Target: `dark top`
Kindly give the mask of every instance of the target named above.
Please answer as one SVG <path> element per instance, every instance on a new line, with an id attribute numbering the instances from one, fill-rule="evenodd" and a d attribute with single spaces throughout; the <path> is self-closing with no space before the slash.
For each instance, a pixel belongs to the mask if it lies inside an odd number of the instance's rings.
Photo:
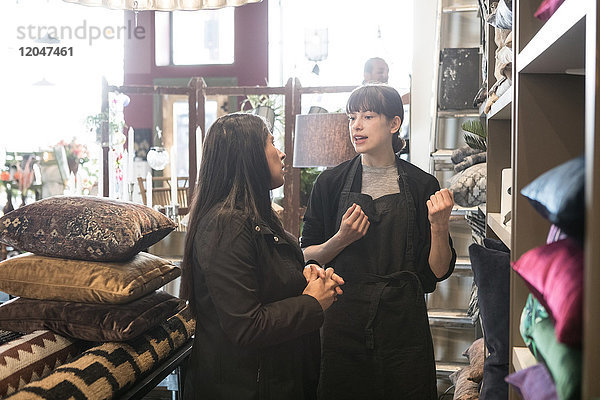
<path id="1" fill-rule="evenodd" d="M 324 319 L 323 310 L 315 298 L 302 294 L 307 282 L 301 272 L 304 266 L 302 254 L 296 240 L 290 235 L 278 236 L 268 226 L 254 223 L 240 213 L 236 213 L 230 218 L 215 215 L 214 211 L 201 220 L 196 230 L 194 245 L 194 283 L 197 320 L 192 358 L 185 383 L 184 399 L 315 399 L 318 379 L 320 355 L 319 329 Z"/>
<path id="2" fill-rule="evenodd" d="M 333 168 L 323 171 L 316 180 L 312 190 L 304 217 L 304 222 L 300 244 L 302 248 L 323 243 L 330 239 L 337 231 L 336 226 L 336 218 L 338 205 L 342 189 L 349 172 L 351 159 Z M 420 272 L 418 274 L 425 292 L 433 292 L 438 281 L 444 280 L 452 274 L 456 259 L 456 253 L 453 247 L 451 237 L 449 240 L 452 252 L 452 257 L 448 271 L 442 278 L 437 278 L 431 270 L 428 260 L 431 241 L 431 234 L 426 203 L 430 196 L 440 189 L 439 183 L 434 176 L 396 156 L 396 162 L 407 172 L 408 184 L 415 205 L 416 213 L 415 264 Z M 352 184 L 351 191 L 360 193 L 362 184 L 362 165 L 358 165 L 358 170 Z"/>

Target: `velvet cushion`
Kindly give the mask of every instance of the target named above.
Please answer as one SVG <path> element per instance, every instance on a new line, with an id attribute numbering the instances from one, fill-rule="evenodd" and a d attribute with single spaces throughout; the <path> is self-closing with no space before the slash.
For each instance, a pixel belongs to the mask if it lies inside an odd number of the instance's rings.
<path id="1" fill-rule="evenodd" d="M 534 14 L 535 17 L 543 21 L 547 21 L 554 13 L 560 6 L 565 0 L 543 0 L 538 8 Z"/>
<path id="2" fill-rule="evenodd" d="M 559 241 L 535 248 L 523 254 L 513 266 L 516 272 L 522 277 L 529 288 L 555 321 L 556 334 L 559 341 L 571 345 L 580 345 L 582 337 L 583 276 L 583 250 L 577 242 L 568 238 Z"/>
<path id="3" fill-rule="evenodd" d="M 0 218 L 0 241 L 21 250 L 47 256 L 96 261 L 125 261 L 162 239 L 177 226 L 161 213 L 146 206 L 138 204 L 105 198 L 89 196 L 54 196 L 16 209 Z"/>
<path id="4" fill-rule="evenodd" d="M 476 400 L 479 398 L 479 394 L 478 383 L 468 379 L 471 374 L 472 366 L 467 366 L 451 374 L 449 377 L 451 381 L 455 386 L 453 400 Z"/>
<path id="5" fill-rule="evenodd" d="M 486 186 L 487 182 L 486 178 L 487 174 L 487 163 L 480 163 L 470 167 L 455 175 L 450 180 L 450 185 L 449 190 L 453 191 L 455 203 L 464 207 L 472 207 L 486 202 Z"/>
<path id="6" fill-rule="evenodd" d="M 530 294 L 522 313 L 520 330 L 525 342 L 537 359 L 545 364 L 550 372 L 555 383 L 557 395 L 562 400 L 580 399 L 581 387 L 582 357 L 581 350 L 566 345 L 557 341 L 554 328 L 552 322 L 543 306 Z"/>
<path id="7" fill-rule="evenodd" d="M 142 252 L 127 262 L 100 262 L 64 259 L 27 254 L 11 258 L 0 263 L 0 290 L 11 295 L 34 299 L 71 301 L 93 303 L 125 303 L 136 299 L 161 287 L 180 275 L 180 268 L 170 262 L 150 254 Z"/>
<path id="8" fill-rule="evenodd" d="M 2 398 L 13 393 L 25 385 L 43 378 L 48 375 L 58 366 L 70 361 L 86 349 L 90 343 L 79 340 L 68 339 L 47 330 L 39 330 L 23 336 L 0 346 L 0 397 Z"/>
<path id="9" fill-rule="evenodd" d="M 121 341 L 131 339 L 141 334 L 172 316 L 185 302 L 165 292 L 157 291 L 126 304 L 94 304 L 48 300 L 40 300 L 21 298 L 16 298 L 7 302 L 0 306 L 0 329 L 10 330 L 20 332 L 30 332 L 42 329 L 48 329 L 61 335 L 91 341 Z"/>
<path id="10" fill-rule="evenodd" d="M 509 375 L 506 379 L 509 384 L 513 385 L 524 400 L 559 400 L 555 385 L 550 374 L 544 364 L 540 363 Z"/>
<path id="11" fill-rule="evenodd" d="M 584 191 L 585 169 L 584 157 L 580 156 L 556 167 L 546 172 L 524 187 L 521 192 L 542 216 L 575 238 L 583 238 L 585 212 L 584 201 Z"/>
<path id="12" fill-rule="evenodd" d="M 462 354 L 468 358 L 470 366 L 469 372 L 468 379 L 478 383 L 483 379 L 484 367 L 485 353 L 484 338 L 479 338 L 473 342 L 470 347 Z"/>
<path id="13" fill-rule="evenodd" d="M 470 259 L 475 281 L 478 287 L 478 298 L 486 348 L 490 354 L 485 358 L 483 382 L 481 392 L 481 399 L 499 398 L 508 398 L 508 386 L 504 379 L 508 374 L 509 356 L 509 344 L 510 274 L 510 254 L 502 242 L 491 239 L 484 239 L 485 247 L 478 244 L 472 244 L 469 248 Z"/>

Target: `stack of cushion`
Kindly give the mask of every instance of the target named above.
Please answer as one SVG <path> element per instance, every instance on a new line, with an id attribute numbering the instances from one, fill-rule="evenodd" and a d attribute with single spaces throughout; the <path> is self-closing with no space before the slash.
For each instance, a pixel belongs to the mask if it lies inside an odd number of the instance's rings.
<path id="1" fill-rule="evenodd" d="M 140 251 L 160 240 L 175 228 L 175 224 L 161 213 L 143 205 L 97 197 L 81 197 L 55 196 L 17 209 L 0 218 L 0 240 L 26 253 L 0 262 L 0 290 L 16 297 L 0 306 L 0 329 L 27 333 L 42 329 L 47 329 L 67 337 L 92 341 L 115 341 L 132 339 L 175 314 L 184 304 L 181 300 L 157 289 L 179 276 L 181 270 L 170 262 Z"/>
<path id="2" fill-rule="evenodd" d="M 450 184 L 449 188 L 453 193 L 456 204 L 465 207 L 473 207 L 486 202 L 487 173 L 486 152 L 482 150 L 474 149 L 466 145 L 453 151 L 451 158 L 456 174 L 450 180 Z"/>
<path id="3" fill-rule="evenodd" d="M 158 289 L 179 276 L 181 270 L 171 262 L 141 251 L 160 240 L 175 229 L 175 224 L 162 214 L 146 206 L 103 198 L 58 196 L 38 201 L 13 211 L 0 218 L 0 241 L 27 253 L 0 262 L 0 290 L 16 297 L 0 306 L 0 329 L 29 334 L 0 347 L 0 395 L 11 394 L 29 382 L 41 379 L 97 342 L 116 342 L 132 340 L 142 336 L 182 310 L 185 305 L 183 301 Z M 19 356 L 31 353 L 25 358 Z"/>
<path id="4" fill-rule="evenodd" d="M 75 359 L 54 369 L 49 375 L 40 380 L 23 385 L 20 390 L 6 399 L 15 400 L 97 399 L 120 398 L 134 383 L 138 382 L 151 371 L 173 354 L 193 336 L 195 323 L 188 306 L 143 334 L 133 339 L 121 342 L 103 342 L 85 350 Z"/>
<path id="5" fill-rule="evenodd" d="M 524 399 L 539 398 L 539 391 L 530 392 L 524 389 L 534 376 L 536 381 L 544 380 L 548 375 L 552 389 L 547 398 L 574 399 L 580 397 L 583 288 L 583 252 L 582 243 L 585 217 L 584 194 L 585 162 L 582 156 L 560 165 L 545 173 L 523 188 L 521 192 L 538 212 L 552 224 L 546 243 L 523 254 L 513 265 L 513 269 L 521 276 L 532 293 L 523 312 L 521 323 L 521 333 L 526 343 L 540 364 L 508 377 L 508 381 L 520 389 Z"/>

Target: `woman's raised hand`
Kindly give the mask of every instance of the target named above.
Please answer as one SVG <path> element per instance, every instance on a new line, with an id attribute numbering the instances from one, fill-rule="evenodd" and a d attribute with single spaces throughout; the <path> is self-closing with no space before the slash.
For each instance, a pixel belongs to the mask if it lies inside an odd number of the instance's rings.
<path id="1" fill-rule="evenodd" d="M 353 203 L 347 210 L 342 217 L 342 220 L 337 234 L 339 238 L 346 246 L 365 236 L 370 225 L 368 218 L 359 205 Z"/>
<path id="2" fill-rule="evenodd" d="M 330 307 L 337 298 L 337 295 L 343 293 L 340 287 L 344 282 L 342 278 L 335 274 L 333 268 L 328 268 L 325 270 L 315 265 L 310 265 L 305 268 L 305 278 L 308 270 L 307 286 L 303 292 L 303 294 L 310 295 L 316 299 L 324 310 Z"/>
<path id="3" fill-rule="evenodd" d="M 432 229 L 448 229 L 449 219 L 454 205 L 453 194 L 452 192 L 445 188 L 434 193 L 427 202 L 428 212 L 428 218 L 431 225 Z"/>

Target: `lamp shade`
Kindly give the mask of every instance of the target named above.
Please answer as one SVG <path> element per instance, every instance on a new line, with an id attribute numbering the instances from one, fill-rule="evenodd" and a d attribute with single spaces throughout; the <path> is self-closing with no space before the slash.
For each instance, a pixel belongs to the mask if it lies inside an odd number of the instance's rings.
<path id="1" fill-rule="evenodd" d="M 332 167 L 352 158 L 357 154 L 352 145 L 350 138 L 348 124 L 348 116 L 344 113 L 316 113 L 314 114 L 301 114 L 296 116 L 294 147 L 293 166 L 298 168 L 317 167 Z"/>

